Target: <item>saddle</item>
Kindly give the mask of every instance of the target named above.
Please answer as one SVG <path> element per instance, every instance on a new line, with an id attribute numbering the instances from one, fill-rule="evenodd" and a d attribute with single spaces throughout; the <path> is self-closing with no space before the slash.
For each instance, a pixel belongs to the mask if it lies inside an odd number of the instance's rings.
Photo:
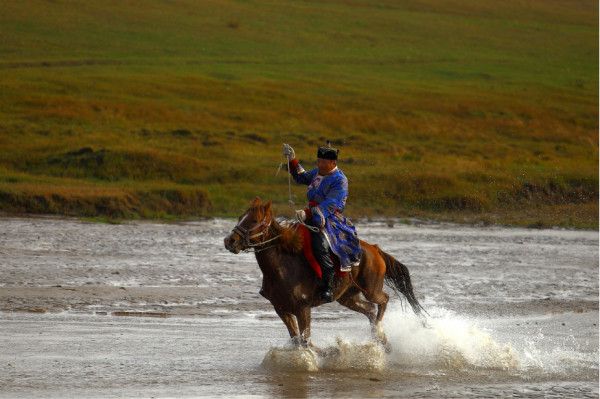
<path id="1" fill-rule="evenodd" d="M 302 247 L 302 251 L 311 268 L 315 272 L 316 276 L 320 279 L 322 278 L 322 272 L 321 267 L 315 257 L 313 253 L 311 235 L 311 231 L 305 226 L 299 223 L 298 228 L 302 235 L 303 241 Z M 344 276 L 348 272 L 343 272 L 339 269 L 341 265 L 339 259 L 330 249 L 329 252 L 331 258 L 334 265 L 335 273 L 335 277 L 340 277 Z"/>

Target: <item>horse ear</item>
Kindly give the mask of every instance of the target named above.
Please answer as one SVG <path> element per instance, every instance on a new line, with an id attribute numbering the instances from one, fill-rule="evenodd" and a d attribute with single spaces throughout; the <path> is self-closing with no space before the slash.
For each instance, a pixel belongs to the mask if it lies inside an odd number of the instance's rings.
<path id="1" fill-rule="evenodd" d="M 269 214 L 271 210 L 272 205 L 272 201 L 270 199 L 268 202 L 267 201 L 263 207 L 265 214 Z"/>
<path id="2" fill-rule="evenodd" d="M 257 196 L 252 202 L 251 205 L 252 208 L 260 206 L 262 201 L 261 201 L 260 197 Z"/>

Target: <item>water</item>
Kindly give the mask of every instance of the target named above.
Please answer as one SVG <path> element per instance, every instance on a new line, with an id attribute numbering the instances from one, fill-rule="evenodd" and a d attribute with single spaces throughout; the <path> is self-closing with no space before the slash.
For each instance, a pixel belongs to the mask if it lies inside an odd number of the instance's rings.
<path id="1" fill-rule="evenodd" d="M 394 225 L 376 222 L 358 223 L 359 236 L 391 253 L 409 267 L 416 295 L 430 314 L 425 327 L 394 295 L 384 319 L 384 329 L 394 349 L 389 355 L 371 341 L 367 319 L 333 303 L 313 310 L 313 341 L 325 353 L 290 348 L 286 330 L 266 300 L 257 294 L 262 278 L 252 254 L 233 255 L 225 250 L 221 241 L 234 225 L 230 219 L 178 224 L 134 223 L 107 226 L 64 219 L 0 219 L 0 397 L 193 397 L 197 396 L 312 397 L 598 397 L 598 233 L 593 231 L 543 230 L 462 227 L 453 225 Z"/>

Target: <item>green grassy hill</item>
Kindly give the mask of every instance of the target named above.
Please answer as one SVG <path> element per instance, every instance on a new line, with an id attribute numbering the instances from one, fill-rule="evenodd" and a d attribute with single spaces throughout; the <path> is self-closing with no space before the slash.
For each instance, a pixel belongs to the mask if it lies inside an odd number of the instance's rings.
<path id="1" fill-rule="evenodd" d="M 85 216 L 167 218 L 238 215 L 255 195 L 274 200 L 280 212 L 288 213 L 286 174 L 275 175 L 282 141 L 292 144 L 307 168 L 313 164 L 317 146 L 330 138 L 341 150 L 340 165 L 350 179 L 349 215 L 356 216 L 430 217 L 435 219 L 544 226 L 598 227 L 598 1 L 393 1 L 59 1 L 3 1 L 0 25 L 0 210 L 6 213 L 48 213 Z M 304 187 L 294 187 L 299 208 L 304 202 Z"/>

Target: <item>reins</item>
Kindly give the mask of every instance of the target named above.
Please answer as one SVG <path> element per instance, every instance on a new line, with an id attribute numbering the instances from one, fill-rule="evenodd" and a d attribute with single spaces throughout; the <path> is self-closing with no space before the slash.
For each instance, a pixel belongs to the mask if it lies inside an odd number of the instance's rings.
<path id="1" fill-rule="evenodd" d="M 281 234 L 278 235 L 272 238 L 256 244 L 251 244 L 244 250 L 242 251 L 247 252 L 252 252 L 252 249 L 255 253 L 259 253 L 267 249 L 272 248 L 276 246 L 276 244 L 271 245 L 263 248 L 256 248 L 258 247 L 270 242 L 271 242 L 281 237 Z"/>
<path id="2" fill-rule="evenodd" d="M 280 234 L 257 243 L 253 243 L 251 240 L 255 238 L 264 236 L 270 229 L 272 222 L 272 218 L 267 224 L 264 220 L 259 223 L 248 229 L 243 228 L 239 224 L 234 227 L 233 231 L 237 233 L 241 238 L 243 240 L 246 247 L 243 251 L 248 252 L 254 250 L 255 253 L 258 253 L 267 249 L 276 246 L 272 245 L 264 248 L 258 248 L 283 236 Z M 253 231 L 264 226 L 264 227 L 259 233 L 252 234 Z"/>

